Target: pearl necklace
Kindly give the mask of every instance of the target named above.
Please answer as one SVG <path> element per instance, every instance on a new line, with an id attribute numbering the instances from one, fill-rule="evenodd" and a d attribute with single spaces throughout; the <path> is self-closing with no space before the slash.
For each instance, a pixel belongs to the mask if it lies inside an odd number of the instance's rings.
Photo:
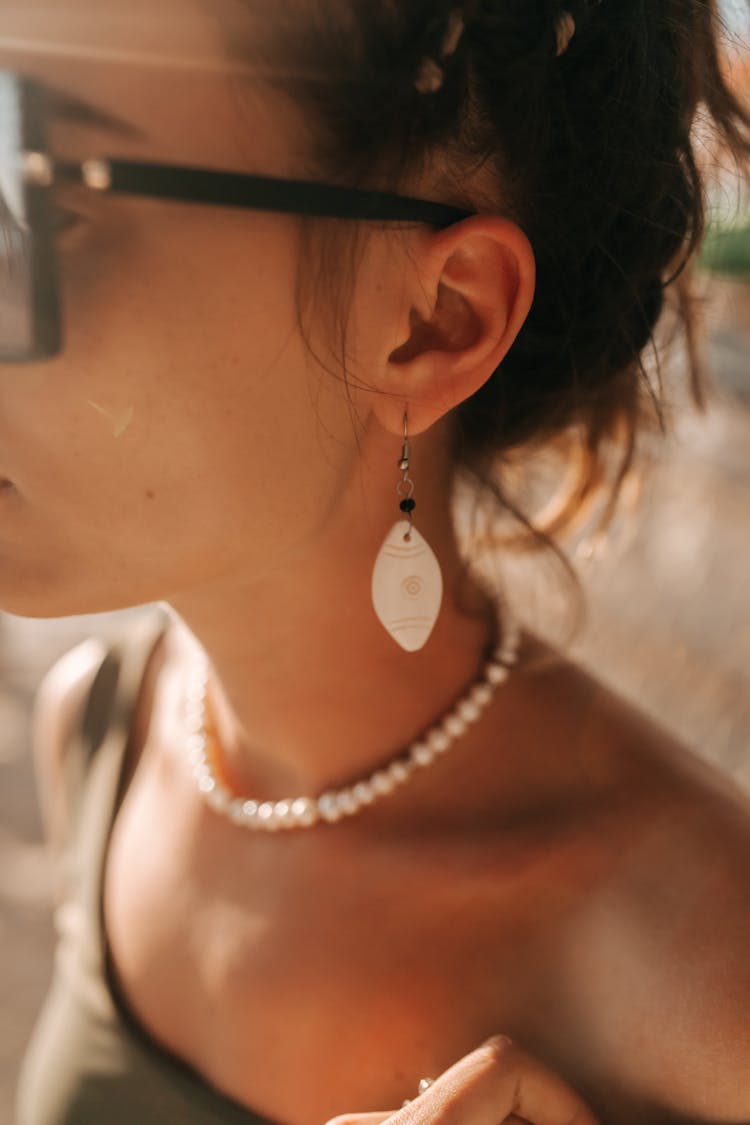
<path id="1" fill-rule="evenodd" d="M 406 750 L 397 756 L 386 766 L 380 767 L 369 776 L 341 789 L 327 791 L 315 799 L 308 796 L 261 802 L 237 796 L 218 779 L 209 760 L 205 719 L 208 666 L 204 655 L 195 665 L 187 687 L 187 717 L 190 729 L 187 745 L 193 775 L 202 796 L 216 810 L 229 817 L 234 823 L 250 828 L 270 831 L 312 826 L 321 821 L 333 822 L 354 814 L 407 781 L 420 768 L 426 767 L 447 751 L 453 743 L 481 714 L 493 697 L 495 688 L 507 678 L 510 668 L 517 660 L 521 632 L 518 623 L 508 616 L 504 602 L 498 600 L 496 607 L 501 641 L 484 665 L 482 677 L 469 688 L 449 712 Z M 506 611 L 506 625 L 500 629 L 500 606 Z"/>

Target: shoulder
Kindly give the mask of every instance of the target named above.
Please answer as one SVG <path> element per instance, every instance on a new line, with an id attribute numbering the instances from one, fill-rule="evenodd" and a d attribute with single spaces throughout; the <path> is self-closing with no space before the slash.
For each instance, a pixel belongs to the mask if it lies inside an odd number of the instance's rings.
<path id="1" fill-rule="evenodd" d="M 66 838 L 68 825 L 68 812 L 63 778 L 65 757 L 75 729 L 81 720 L 86 699 L 91 691 L 96 673 L 106 653 L 106 645 L 101 638 L 92 635 L 63 653 L 51 666 L 38 684 L 33 701 L 31 719 L 31 747 L 39 801 L 46 837 L 55 846 Z"/>
<path id="2" fill-rule="evenodd" d="M 558 672 L 587 703 L 574 763 L 581 769 L 600 754 L 609 780 L 607 815 L 592 833 L 592 841 L 606 847 L 616 840 L 606 877 L 561 936 L 561 962 L 566 990 L 574 999 L 574 1018 L 593 1069 L 642 1105 L 661 1108 L 681 1120 L 750 1122 L 750 794 L 584 670 L 569 666 Z"/>
<path id="3" fill-rule="evenodd" d="M 711 834 L 744 836 L 750 829 L 750 792 L 704 757 L 687 746 L 661 722 L 656 721 L 583 666 L 533 637 L 528 647 L 529 660 L 522 670 L 518 705 L 521 729 L 529 733 L 535 748 L 545 745 L 544 755 L 552 759 L 565 758 L 559 776 L 590 792 L 594 808 L 599 803 L 621 813 L 626 826 L 631 824 L 636 835 L 642 817 L 649 819 L 668 836 L 685 819 L 709 825 Z M 679 814 L 676 821 L 666 819 L 667 807 Z"/>

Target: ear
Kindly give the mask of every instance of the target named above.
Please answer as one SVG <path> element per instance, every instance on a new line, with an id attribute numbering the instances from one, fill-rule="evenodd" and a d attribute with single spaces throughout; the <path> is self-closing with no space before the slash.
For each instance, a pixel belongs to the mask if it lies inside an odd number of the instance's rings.
<path id="1" fill-rule="evenodd" d="M 408 428 L 411 436 L 422 432 L 472 394 L 492 375 L 513 343 L 531 307 L 535 288 L 535 257 L 525 232 L 510 220 L 492 215 L 474 215 L 428 237 L 410 260 L 414 264 L 400 291 L 400 306 L 395 310 L 403 342 L 388 354 L 381 369 L 380 389 L 388 393 L 374 395 L 369 405 L 387 431 L 402 436 L 404 410 L 408 410 Z"/>

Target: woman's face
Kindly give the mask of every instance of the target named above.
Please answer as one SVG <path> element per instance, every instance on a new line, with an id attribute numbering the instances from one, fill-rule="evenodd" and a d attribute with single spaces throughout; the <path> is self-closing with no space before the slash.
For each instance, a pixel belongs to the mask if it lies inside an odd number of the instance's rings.
<path id="1" fill-rule="evenodd" d="M 297 326 L 294 298 L 298 254 L 295 218 L 291 216 L 122 195 L 96 195 L 85 188 L 68 185 L 58 190 L 57 201 L 85 218 L 59 242 L 65 344 L 63 353 L 49 362 L 0 365 L 0 474 L 15 485 L 0 498 L 0 606 L 30 617 L 98 611 L 170 597 L 175 590 L 221 576 L 240 564 L 247 575 L 260 575 L 290 548 L 309 539 L 321 514 L 335 497 L 351 437 L 351 420 L 339 380 L 322 378 L 311 366 Z M 59 119 L 51 129 L 52 150 L 68 158 L 111 155 L 294 176 L 294 122 L 277 101 L 243 87 L 242 106 L 222 73 L 222 38 L 203 8 L 186 0 L 162 4 L 155 24 L 150 2 L 128 6 L 127 22 L 117 23 L 96 0 L 26 0 L 3 19 L 0 65 L 22 71 L 131 122 L 141 137 Z M 173 65 L 169 60 L 119 59 L 111 50 L 156 54 L 172 42 L 188 66 Z"/>

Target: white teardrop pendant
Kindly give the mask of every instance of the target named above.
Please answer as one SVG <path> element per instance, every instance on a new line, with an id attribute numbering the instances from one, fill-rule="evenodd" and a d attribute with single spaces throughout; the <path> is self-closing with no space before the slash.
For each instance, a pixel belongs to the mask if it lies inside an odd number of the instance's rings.
<path id="1" fill-rule="evenodd" d="M 406 651 L 420 650 L 429 638 L 440 609 L 443 587 L 441 568 L 432 549 L 417 529 L 405 518 L 394 523 L 385 538 L 377 555 L 372 574 L 372 600 L 376 614 L 388 633 Z M 404 536 L 410 529 L 410 539 L 405 541 Z"/>

